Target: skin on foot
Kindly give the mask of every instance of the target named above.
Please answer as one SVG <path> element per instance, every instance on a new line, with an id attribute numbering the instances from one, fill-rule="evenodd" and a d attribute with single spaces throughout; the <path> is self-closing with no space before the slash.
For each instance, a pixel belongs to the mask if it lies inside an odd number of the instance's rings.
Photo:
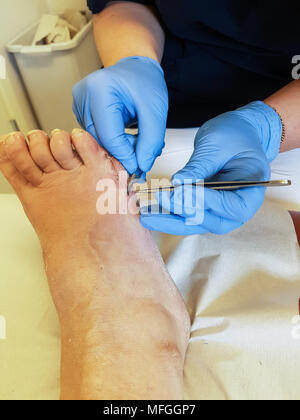
<path id="1" fill-rule="evenodd" d="M 87 133 L 81 130 L 74 130 L 72 135 L 60 130 L 54 130 L 49 138 L 45 132 L 37 130 L 28 133 L 28 143 L 23 133 L 13 133 L 0 142 L 0 168 L 20 199 L 27 215 L 38 235 L 42 246 L 49 284 L 61 323 L 62 331 L 62 398 L 90 398 L 92 393 L 97 398 L 131 398 L 180 398 L 180 381 L 189 335 L 189 319 L 182 299 L 164 265 L 150 233 L 141 226 L 138 215 L 128 214 L 100 215 L 96 208 L 100 193 L 96 187 L 101 179 L 109 179 L 118 184 L 120 170 L 124 171 L 122 165 L 114 159 Z M 104 375 L 109 376 L 115 370 L 118 380 L 107 388 L 99 385 Z M 145 377 L 149 378 L 149 386 L 144 386 Z"/>
<path id="2" fill-rule="evenodd" d="M 101 178 L 115 178 L 118 171 L 123 169 L 117 161 L 108 158 L 107 153 L 86 133 L 80 130 L 74 132 L 72 138 L 67 132 L 55 130 L 50 140 L 45 132 L 36 130 L 28 134 L 28 146 L 23 133 L 16 133 L 7 137 L 5 141 L 0 143 L 0 152 L 2 157 L 1 170 L 17 193 L 23 205 L 27 215 L 38 234 L 41 241 L 57 240 L 65 235 L 74 234 L 74 226 L 87 232 L 96 222 L 97 214 L 95 210 L 95 198 L 97 198 L 96 185 Z M 72 147 L 76 147 L 76 153 Z"/>

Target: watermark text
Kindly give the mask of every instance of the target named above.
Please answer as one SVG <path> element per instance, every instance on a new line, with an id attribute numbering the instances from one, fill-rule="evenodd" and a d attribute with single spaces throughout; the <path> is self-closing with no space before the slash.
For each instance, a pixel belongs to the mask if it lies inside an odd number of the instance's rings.
<path id="1" fill-rule="evenodd" d="M 292 70 L 292 76 L 294 80 L 299 80 L 300 78 L 300 55 L 297 55 L 292 58 L 292 64 L 294 64 L 295 65 Z"/>
<path id="2" fill-rule="evenodd" d="M 134 215 L 138 215 L 141 211 L 144 215 L 149 214 L 153 215 L 162 214 L 171 214 L 182 217 L 186 225 L 199 225 L 203 223 L 204 215 L 204 198 L 205 188 L 202 188 L 203 180 L 184 179 L 181 183 L 173 185 L 169 179 L 162 178 L 158 179 L 152 179 L 148 182 L 141 184 L 137 183 L 133 186 L 132 190 L 128 191 L 128 176 L 126 171 L 119 171 L 117 180 L 109 178 L 101 179 L 96 186 L 96 191 L 100 192 L 96 206 L 98 214 L 103 215 L 114 215 L 118 214 L 123 215 L 129 214 Z"/>

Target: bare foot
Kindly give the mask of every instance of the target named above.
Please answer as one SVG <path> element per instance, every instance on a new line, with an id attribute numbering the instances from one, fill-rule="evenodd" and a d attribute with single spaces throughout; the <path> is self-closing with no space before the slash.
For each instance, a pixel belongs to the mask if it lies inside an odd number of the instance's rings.
<path id="1" fill-rule="evenodd" d="M 140 225 L 138 217 L 133 215 L 101 215 L 95 210 L 99 195 L 95 187 L 101 179 L 108 178 L 118 182 L 119 172 L 124 168 L 103 150 L 89 134 L 78 129 L 71 135 L 62 131 L 53 132 L 51 140 L 42 130 L 29 133 L 29 147 L 22 133 L 16 133 L 6 138 L 5 143 L 0 143 L 0 168 L 20 198 L 26 213 L 38 235 L 42 246 L 50 289 L 60 318 L 62 331 L 62 398 L 121 399 L 181 399 L 181 384 L 184 360 L 189 334 L 189 319 L 182 299 L 166 270 L 150 234 Z"/>

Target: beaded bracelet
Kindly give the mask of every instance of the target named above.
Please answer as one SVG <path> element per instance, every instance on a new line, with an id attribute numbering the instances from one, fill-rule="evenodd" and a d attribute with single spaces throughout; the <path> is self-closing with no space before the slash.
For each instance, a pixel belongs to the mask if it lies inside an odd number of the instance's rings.
<path id="1" fill-rule="evenodd" d="M 283 144 L 286 136 L 286 129 L 285 124 L 281 115 L 277 110 L 277 109 L 272 106 L 271 107 L 278 115 L 281 121 L 282 125 L 282 131 L 281 144 Z"/>

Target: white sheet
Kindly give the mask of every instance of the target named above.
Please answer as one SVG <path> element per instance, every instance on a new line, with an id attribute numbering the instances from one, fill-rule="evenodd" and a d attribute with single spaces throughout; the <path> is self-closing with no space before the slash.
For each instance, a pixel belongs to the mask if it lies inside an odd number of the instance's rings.
<path id="1" fill-rule="evenodd" d="M 185 373 L 185 390 L 187 398 L 206 399 L 252 399 L 300 398 L 299 380 L 296 374 L 298 370 L 300 341 L 293 341 L 291 337 L 292 326 L 291 319 L 296 314 L 300 294 L 298 266 L 299 258 L 293 226 L 287 213 L 274 209 L 267 209 L 268 217 L 262 212 L 243 230 L 216 240 L 213 236 L 180 238 L 158 235 L 162 251 L 170 271 L 187 301 L 189 310 L 193 318 L 193 329 Z M 0 316 L 6 316 L 7 340 L 0 340 L 0 399 L 56 399 L 59 395 L 59 325 L 53 304 L 49 293 L 38 241 L 15 195 L 0 195 Z M 169 131 L 164 157 L 159 159 L 153 173 L 168 177 L 186 162 L 192 150 L 193 130 L 180 131 Z M 299 150 L 292 154 L 278 159 L 276 170 L 294 172 L 293 179 L 299 180 Z M 300 195 L 291 194 L 287 201 L 282 198 L 283 207 L 289 207 L 291 203 L 300 210 Z M 279 190 L 274 200 L 281 201 Z M 240 267 L 239 261 L 244 261 L 244 271 Z"/>
<path id="2" fill-rule="evenodd" d="M 300 399 L 299 358 L 300 340 L 296 341 L 291 337 L 294 326 L 291 321 L 298 313 L 298 303 L 300 296 L 300 253 L 291 218 L 285 210 L 300 210 L 300 149 L 281 154 L 272 165 L 272 179 L 288 178 L 292 180 L 292 188 L 268 189 L 266 205 L 249 224 L 238 231 L 222 238 L 211 235 L 182 238 L 172 238 L 166 235 L 155 234 L 169 271 L 185 298 L 193 321 L 192 334 L 185 369 L 185 395 L 187 399 L 253 400 Z M 151 173 L 152 177 L 168 177 L 184 166 L 193 152 L 193 142 L 197 129 L 184 130 L 169 130 L 166 139 L 166 146 L 163 156 L 158 159 Z"/>
<path id="3" fill-rule="evenodd" d="M 293 339 L 292 333 L 293 327 L 292 320 L 298 313 L 298 301 L 300 297 L 300 252 L 292 221 L 288 213 L 275 205 L 266 203 L 264 207 L 249 224 L 238 231 L 222 237 L 211 235 L 188 237 L 171 242 L 167 236 L 162 238 L 161 249 L 166 249 L 165 258 L 169 271 L 185 298 L 192 321 L 192 333 L 185 368 L 185 398 L 190 399 L 209 399 L 240 400 L 275 399 L 294 400 L 300 397 L 299 355 L 300 341 Z"/>

